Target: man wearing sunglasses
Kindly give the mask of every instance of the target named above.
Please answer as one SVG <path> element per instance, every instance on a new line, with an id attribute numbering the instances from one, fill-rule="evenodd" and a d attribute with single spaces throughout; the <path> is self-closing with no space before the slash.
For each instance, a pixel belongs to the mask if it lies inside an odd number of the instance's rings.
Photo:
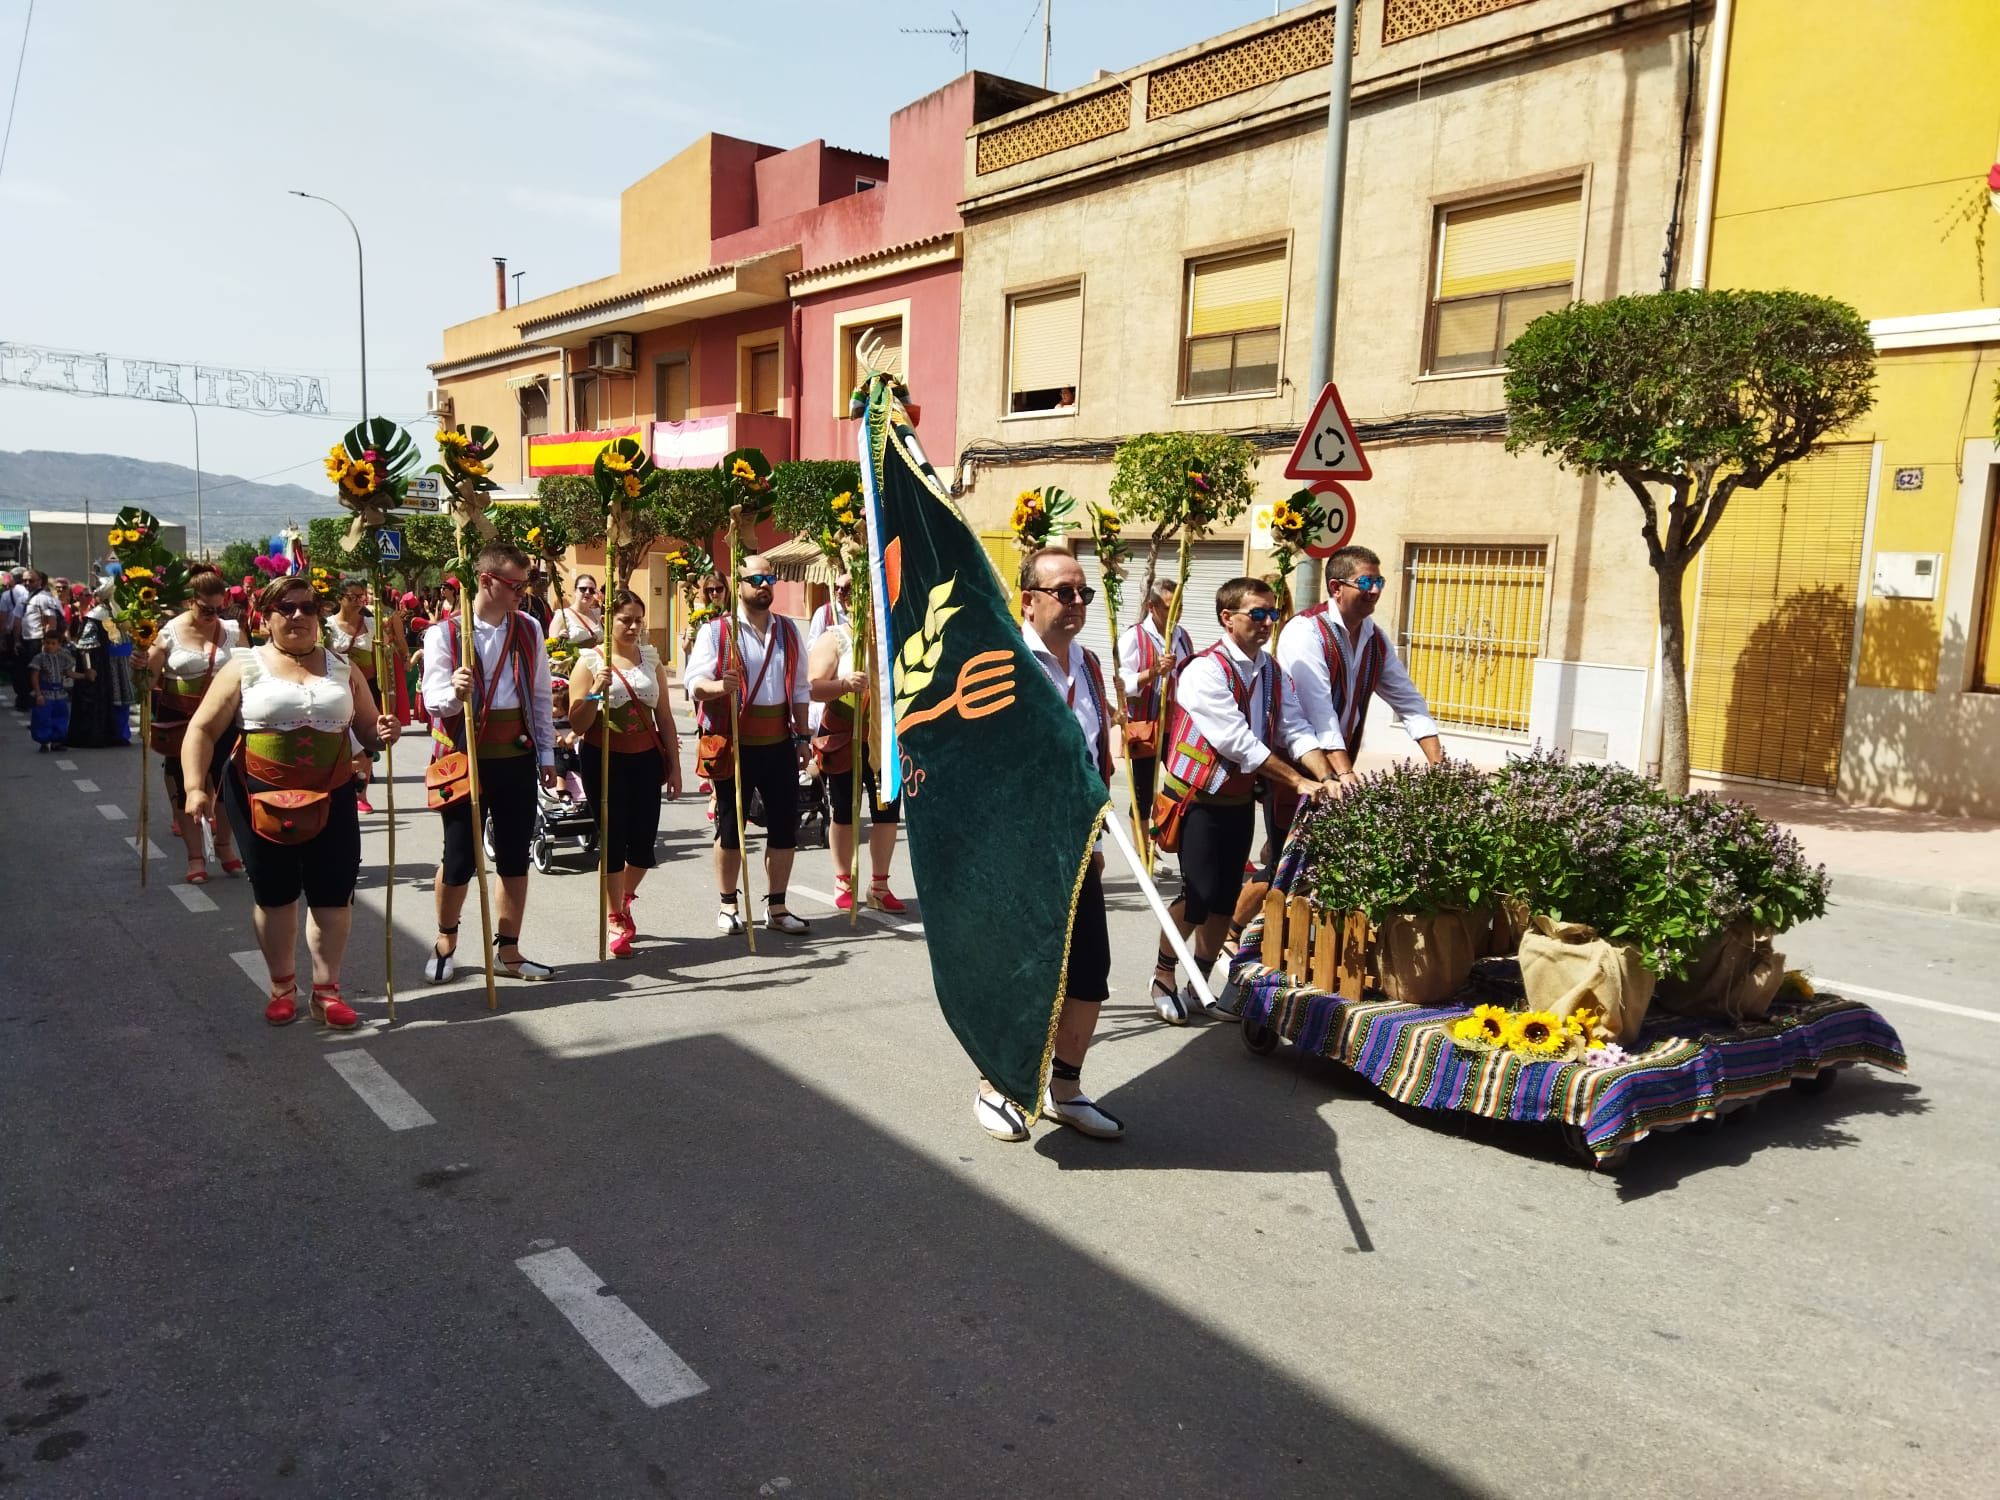
<path id="1" fill-rule="evenodd" d="M 1275 594 L 1262 580 L 1239 576 L 1217 590 L 1215 605 L 1224 639 L 1190 659 L 1178 679 L 1162 755 L 1163 795 L 1182 805 L 1178 855 L 1184 890 L 1169 910 L 1205 975 L 1220 951 L 1240 891 L 1255 832 L 1255 790 L 1259 777 L 1299 797 L 1332 797 L 1333 773 L 1286 673 L 1264 650 L 1279 616 Z M 1176 956 L 1165 946 L 1157 954 L 1151 996 L 1157 1014 L 1171 1025 L 1184 1025 L 1203 1005 L 1192 984 L 1175 989 Z M 1305 765 L 1309 778 L 1294 770 L 1293 761 Z"/>
<path id="2" fill-rule="evenodd" d="M 1365 547 L 1351 546 L 1336 551 L 1326 562 L 1327 601 L 1300 613 L 1285 625 L 1276 645 L 1277 659 L 1296 684 L 1302 708 L 1343 787 L 1355 783 L 1354 759 L 1360 750 L 1371 697 L 1380 696 L 1400 717 L 1404 728 L 1433 765 L 1444 759 L 1439 732 L 1421 692 L 1414 685 L 1383 630 L 1372 620 L 1384 586 L 1379 556 Z"/>
<path id="3" fill-rule="evenodd" d="M 687 686 L 701 720 L 704 759 L 716 796 L 717 873 L 720 905 L 715 926 L 724 933 L 742 932 L 738 892 L 743 857 L 735 817 L 734 765 L 740 762 L 745 807 L 753 791 L 761 793 L 765 814 L 766 927 L 786 933 L 805 933 L 810 924 L 787 910 L 787 886 L 797 843 L 799 774 L 811 749 L 806 720 L 809 695 L 806 654 L 795 623 L 772 612 L 777 578 L 766 556 L 751 553 L 742 561 L 734 616 L 706 621 L 698 631 L 686 665 Z M 738 701 L 739 745 L 734 763 L 727 748 L 729 698 Z"/>
<path id="4" fill-rule="evenodd" d="M 475 667 L 463 667 L 458 613 L 425 634 L 422 689 L 425 706 L 458 748 L 477 754 L 482 812 L 490 816 L 495 867 L 500 887 L 495 938 L 495 960 L 505 973 L 523 980 L 546 980 L 554 970 L 524 958 L 519 947 L 527 894 L 530 844 L 536 809 L 536 782 L 553 789 L 557 782 L 550 668 L 541 627 L 518 607 L 530 573 L 527 554 L 504 543 L 490 543 L 477 558 L 477 589 L 470 606 Z M 438 936 L 425 965 L 426 979 L 437 984 L 453 978 L 459 921 L 475 866 L 474 829 L 468 800 L 460 799 L 440 808 L 445 848 L 434 882 Z"/>

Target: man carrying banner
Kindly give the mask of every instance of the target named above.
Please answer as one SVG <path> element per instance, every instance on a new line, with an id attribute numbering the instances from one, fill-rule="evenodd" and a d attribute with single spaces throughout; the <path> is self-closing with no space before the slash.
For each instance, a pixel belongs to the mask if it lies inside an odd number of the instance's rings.
<path id="1" fill-rule="evenodd" d="M 1171 649 L 1166 643 L 1165 626 L 1177 586 L 1173 579 L 1157 578 L 1149 592 L 1139 619 L 1121 635 L 1118 647 L 1121 675 L 1127 698 L 1124 742 L 1131 768 L 1133 799 L 1142 821 L 1149 816 L 1155 794 L 1163 683 L 1194 655 L 1191 638 L 1185 628 L 1177 624 Z"/>
<path id="2" fill-rule="evenodd" d="M 1275 650 L 1280 665 L 1294 682 L 1304 714 L 1342 786 L 1355 782 L 1354 759 L 1360 750 L 1371 696 L 1381 696 L 1401 717 L 1403 727 L 1433 765 L 1444 758 L 1437 725 L 1386 635 L 1372 618 L 1384 586 L 1379 556 L 1365 547 L 1347 546 L 1333 553 L 1326 561 L 1327 600 L 1296 615 L 1281 631 Z M 1275 839 L 1282 842 L 1286 829 L 1276 829 Z"/>
<path id="3" fill-rule="evenodd" d="M 1193 957 L 1204 975 L 1220 952 L 1236 903 L 1255 833 L 1255 786 L 1259 776 L 1298 796 L 1333 796 L 1333 773 L 1286 673 L 1263 649 L 1279 616 L 1275 593 L 1263 581 L 1241 576 L 1222 585 L 1214 599 L 1224 638 L 1189 661 L 1179 674 L 1164 749 L 1164 795 L 1174 800 L 1179 821 L 1177 844 L 1184 892 L 1170 910 L 1183 937 L 1194 934 Z M 1168 1024 L 1182 1025 L 1203 1007 L 1193 984 L 1175 989 L 1175 955 L 1164 947 L 1158 954 L 1151 996 L 1156 1011 Z M 1313 779 L 1300 776 L 1286 756 L 1304 765 Z"/>
<path id="4" fill-rule="evenodd" d="M 479 806 L 491 820 L 494 863 L 500 885 L 494 953 L 501 970 L 517 979 L 546 980 L 554 970 L 523 957 L 519 945 L 527 895 L 530 841 L 536 812 L 536 781 L 552 789 L 557 783 L 550 669 L 541 627 L 517 606 L 529 577 L 529 559 L 521 550 L 497 541 L 484 547 L 476 562 L 478 584 L 470 613 L 476 669 L 463 667 L 459 613 L 425 633 L 422 690 L 425 707 L 458 747 L 478 756 Z M 475 868 L 474 829 L 469 798 L 459 797 L 440 808 L 444 838 L 443 857 L 434 880 L 438 936 L 425 965 L 426 979 L 439 984 L 453 977 L 459 920 Z"/>
<path id="5" fill-rule="evenodd" d="M 786 933 L 805 933 L 810 925 L 787 909 L 787 886 L 795 854 L 799 819 L 798 776 L 810 747 L 807 731 L 808 682 L 806 653 L 794 622 L 771 612 L 777 577 L 765 555 L 747 554 L 737 581 L 736 614 L 705 622 L 697 633 L 686 664 L 687 689 L 703 718 L 703 755 L 716 797 L 717 871 L 720 907 L 716 921 L 718 931 L 735 934 L 742 932 L 738 900 L 742 853 L 735 816 L 735 770 L 740 765 L 746 807 L 752 791 L 761 794 L 765 819 L 766 927 Z M 737 698 L 740 741 L 732 761 L 726 739 L 728 699 Z"/>
<path id="6" fill-rule="evenodd" d="M 1088 586 L 1081 566 L 1067 550 L 1046 547 L 1024 559 L 1020 577 L 1023 639 L 1028 649 L 1068 706 L 1108 792 L 1112 771 L 1109 706 L 1102 668 L 1095 655 L 1077 643 L 1095 590 Z M 1119 1139 L 1124 1125 L 1081 1091 L 1081 1067 L 1109 989 L 1111 956 L 1102 882 L 1104 855 L 1094 850 L 1076 891 L 1070 925 L 1064 998 L 1054 1032 L 1049 1078 L 1042 1113 L 1091 1137 Z M 1030 1134 L 1024 1113 L 982 1078 L 974 1107 L 975 1120 L 992 1136 L 1003 1141 L 1026 1140 Z"/>

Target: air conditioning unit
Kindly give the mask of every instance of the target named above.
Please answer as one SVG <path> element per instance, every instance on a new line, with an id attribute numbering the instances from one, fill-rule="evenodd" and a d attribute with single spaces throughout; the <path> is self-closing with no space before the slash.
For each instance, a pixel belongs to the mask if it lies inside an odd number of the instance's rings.
<path id="1" fill-rule="evenodd" d="M 617 333 L 593 338 L 589 344 L 587 365 L 590 370 L 605 373 L 629 373 L 634 369 L 633 338 L 629 333 Z"/>
<path id="2" fill-rule="evenodd" d="M 454 404 L 451 392 L 444 388 L 434 388 L 429 392 L 428 410 L 442 422 L 448 423 L 453 416 Z"/>

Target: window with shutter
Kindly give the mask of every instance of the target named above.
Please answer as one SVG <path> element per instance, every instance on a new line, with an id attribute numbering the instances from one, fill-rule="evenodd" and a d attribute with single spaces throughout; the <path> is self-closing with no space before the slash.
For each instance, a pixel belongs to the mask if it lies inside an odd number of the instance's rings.
<path id="1" fill-rule="evenodd" d="M 1574 297 L 1582 185 L 1574 184 L 1525 196 L 1443 210 L 1438 217 L 1438 243 L 1426 362 L 1427 373 L 1496 368 L 1504 363 L 1506 348 L 1537 315 L 1567 305 Z"/>
<path id="2" fill-rule="evenodd" d="M 1081 289 L 1079 285 L 1009 298 L 1008 412 L 1067 412 L 1075 409 L 1079 379 L 1081 328 Z"/>
<path id="3" fill-rule="evenodd" d="M 687 419 L 690 402 L 690 361 L 686 352 L 682 351 L 665 357 L 656 364 L 655 381 L 655 420 L 682 422 Z"/>
<path id="4" fill-rule="evenodd" d="M 878 370 L 906 380 L 906 338 L 903 320 L 899 317 L 846 326 L 840 330 L 840 365 L 836 395 L 836 417 L 847 417 L 849 393 L 860 383 L 864 371 L 870 363 Z M 862 358 L 864 348 L 868 353 L 868 359 Z"/>
<path id="5" fill-rule="evenodd" d="M 753 413 L 776 416 L 779 412 L 781 360 L 781 345 L 773 344 L 750 349 L 745 357 L 746 374 L 743 409 Z"/>
<path id="6" fill-rule="evenodd" d="M 1188 263 L 1187 310 L 1180 395 L 1186 400 L 1277 391 L 1280 336 L 1285 300 L 1287 265 L 1284 247 L 1278 246 L 1246 253 Z"/>

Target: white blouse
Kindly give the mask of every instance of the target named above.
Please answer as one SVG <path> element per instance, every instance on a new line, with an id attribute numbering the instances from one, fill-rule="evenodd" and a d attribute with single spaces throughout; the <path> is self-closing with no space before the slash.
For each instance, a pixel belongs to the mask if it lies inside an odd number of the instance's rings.
<path id="1" fill-rule="evenodd" d="M 333 649 L 345 655 L 364 654 L 372 653 L 374 647 L 373 616 L 364 611 L 361 627 L 357 631 L 349 635 L 337 613 L 327 619 L 327 629 Z"/>
<path id="2" fill-rule="evenodd" d="M 593 621 L 573 607 L 566 606 L 557 611 L 550 624 L 549 637 L 579 645 L 594 645 L 602 639 L 602 624 Z"/>
<path id="3" fill-rule="evenodd" d="M 167 675 L 183 681 L 199 680 L 209 675 L 212 666 L 231 658 L 240 642 L 240 627 L 236 621 L 224 620 L 220 622 L 221 637 L 212 657 L 209 643 L 205 640 L 194 646 L 187 645 L 177 627 L 167 630 L 168 651 L 165 671 Z"/>
<path id="4" fill-rule="evenodd" d="M 304 727 L 330 733 L 347 732 L 355 713 L 349 678 L 350 667 L 346 658 L 331 649 L 325 651 L 326 674 L 299 683 L 267 672 L 258 647 L 233 650 L 231 659 L 238 664 L 242 676 L 240 716 L 245 731 L 283 731 Z"/>
<path id="5" fill-rule="evenodd" d="M 660 701 L 660 664 L 657 650 L 649 644 L 641 647 L 642 662 L 636 667 L 620 664 L 614 673 L 607 671 L 604 652 L 597 648 L 588 648 L 579 652 L 578 665 L 591 668 L 593 679 L 608 696 L 608 702 L 615 707 L 629 703 L 634 690 L 643 706 L 656 710 Z"/>

